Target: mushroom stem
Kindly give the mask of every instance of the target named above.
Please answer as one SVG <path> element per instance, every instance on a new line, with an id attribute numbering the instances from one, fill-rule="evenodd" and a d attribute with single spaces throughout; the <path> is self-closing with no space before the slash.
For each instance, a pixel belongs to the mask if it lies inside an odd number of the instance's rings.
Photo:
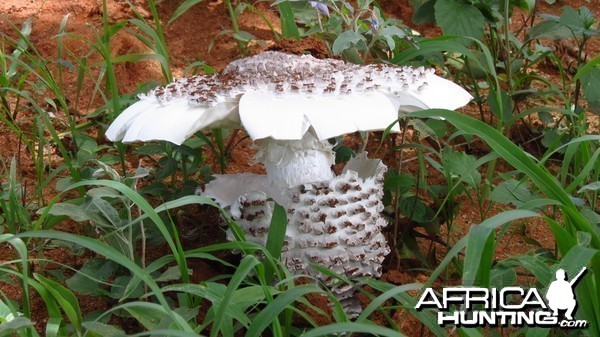
<path id="1" fill-rule="evenodd" d="M 275 187 L 287 190 L 292 187 L 298 186 L 302 184 L 331 180 L 334 176 L 331 166 L 335 163 L 335 156 L 332 148 L 334 147 L 326 140 L 319 140 L 310 131 L 305 133 L 301 140 L 277 140 L 270 138 L 261 140 L 258 146 L 259 150 L 256 157 L 257 161 L 263 164 L 267 172 L 267 175 Z"/>

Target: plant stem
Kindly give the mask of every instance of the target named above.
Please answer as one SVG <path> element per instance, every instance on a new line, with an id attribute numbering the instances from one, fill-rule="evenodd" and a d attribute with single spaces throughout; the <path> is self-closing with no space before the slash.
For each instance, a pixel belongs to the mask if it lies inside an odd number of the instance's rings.
<path id="1" fill-rule="evenodd" d="M 509 21 L 510 19 L 509 14 L 510 4 L 510 0 L 504 0 L 504 27 L 505 59 L 505 68 L 508 84 L 507 93 L 510 98 L 513 90 L 511 54 L 510 31 Z M 500 124 L 504 122 L 504 115 L 506 107 L 503 107 L 502 112 Z M 511 111 L 512 114 L 512 108 Z"/>
<path id="2" fill-rule="evenodd" d="M 231 19 L 232 25 L 232 29 L 234 33 L 234 35 L 238 35 L 240 31 L 237 19 L 237 16 L 231 2 L 231 0 L 225 0 L 226 5 Z M 239 51 L 240 50 L 241 55 L 245 55 L 245 47 L 241 41 L 234 37 L 236 39 Z"/>

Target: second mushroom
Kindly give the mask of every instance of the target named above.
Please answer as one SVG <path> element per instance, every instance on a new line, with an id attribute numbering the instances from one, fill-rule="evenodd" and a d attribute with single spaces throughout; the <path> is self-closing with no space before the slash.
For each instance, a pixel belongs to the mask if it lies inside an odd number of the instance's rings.
<path id="1" fill-rule="evenodd" d="M 110 140 L 126 142 L 164 140 L 179 144 L 199 130 L 218 127 L 243 128 L 259 147 L 256 160 L 264 165 L 267 175 L 243 174 L 216 175 L 216 179 L 207 184 L 202 194 L 216 200 L 242 228 L 248 240 L 265 244 L 275 201 L 287 209 L 288 221 L 282 258 L 289 271 L 312 275 L 324 281 L 346 305 L 349 311 L 360 311 L 351 288 L 335 285 L 334 281 L 310 267 L 310 263 L 319 264 L 350 279 L 363 276 L 377 277 L 381 275 L 383 259 L 390 251 L 381 229 L 388 224 L 382 216 L 383 175 L 387 168 L 380 160 L 368 159 L 366 153 L 360 153 L 347 163 L 341 175 L 335 176 L 331 168 L 335 160 L 333 147 L 326 139 L 358 131 L 385 130 L 397 120 L 399 112 L 433 108 L 455 109 L 466 104 L 472 97 L 456 84 L 435 75 L 432 69 L 401 67 L 381 64 L 361 66 L 330 59 L 320 60 L 307 55 L 299 56 L 276 52 L 266 52 L 232 62 L 221 73 L 183 78 L 142 96 L 113 122 L 105 134 Z M 399 131 L 395 125 L 391 131 Z"/>

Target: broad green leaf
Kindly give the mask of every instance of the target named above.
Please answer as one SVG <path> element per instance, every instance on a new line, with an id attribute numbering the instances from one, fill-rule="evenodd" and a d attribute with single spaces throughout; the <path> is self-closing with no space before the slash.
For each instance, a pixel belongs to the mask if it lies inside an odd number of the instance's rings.
<path id="1" fill-rule="evenodd" d="M 588 72 L 593 68 L 597 68 L 598 65 L 600 65 L 600 56 L 598 56 L 591 60 L 590 60 L 578 70 L 576 74 L 573 78 L 573 80 L 577 80 L 581 78 L 581 76 L 582 76 Z"/>
<path id="2" fill-rule="evenodd" d="M 578 9 L 579 16 L 581 17 L 583 23 L 584 33 L 590 33 L 593 35 L 598 35 L 599 31 L 597 26 L 594 28 L 592 27 L 596 21 L 595 13 L 585 6 L 583 6 Z"/>
<path id="3" fill-rule="evenodd" d="M 355 156 L 355 152 L 350 147 L 343 145 L 334 148 L 335 154 L 335 160 L 336 164 L 340 163 L 344 163 L 348 161 Z"/>
<path id="4" fill-rule="evenodd" d="M 340 55 L 346 50 L 354 46 L 358 46 L 361 43 L 366 43 L 366 38 L 359 33 L 351 30 L 347 30 L 338 35 L 332 46 L 332 51 L 334 55 Z"/>
<path id="5" fill-rule="evenodd" d="M 443 152 L 442 162 L 444 171 L 457 176 L 468 185 L 472 188 L 478 188 L 481 182 L 481 174 L 477 171 L 475 163 L 476 163 L 476 158 L 463 152 L 456 152 L 447 147 Z"/>
<path id="6" fill-rule="evenodd" d="M 143 288 L 140 284 L 135 288 L 129 287 L 132 276 L 127 276 L 123 275 L 115 278 L 112 282 L 112 286 L 108 295 L 112 298 L 121 300 L 127 298 L 138 298 L 142 296 L 144 292 Z"/>
<path id="7" fill-rule="evenodd" d="M 587 100 L 592 102 L 600 100 L 600 67 L 592 67 L 586 72 L 581 75 L 581 82 L 583 90 L 584 96 Z"/>
<path id="8" fill-rule="evenodd" d="M 86 336 L 91 337 L 119 337 L 126 336 L 125 332 L 119 328 L 112 325 L 102 323 L 95 321 L 91 321 L 89 322 L 83 322 L 82 326 L 86 329 Z"/>
<path id="9" fill-rule="evenodd" d="M 448 124 L 441 120 L 431 119 L 427 119 L 424 123 L 428 126 L 430 130 L 433 130 L 436 136 L 439 137 L 443 137 L 448 133 L 449 129 Z"/>
<path id="10" fill-rule="evenodd" d="M 401 212 L 412 220 L 419 223 L 428 223 L 434 221 L 435 217 L 435 212 L 428 206 L 424 203 L 422 199 L 416 196 L 412 195 L 402 199 L 402 201 L 399 206 L 399 209 Z"/>
<path id="11" fill-rule="evenodd" d="M 155 329 L 161 320 L 164 316 L 164 314 L 157 310 L 150 310 L 149 308 L 132 305 L 125 308 L 126 311 L 132 316 L 145 328 L 149 330 Z"/>
<path id="12" fill-rule="evenodd" d="M 522 204 L 517 208 L 522 209 L 530 209 L 530 210 L 538 208 L 542 208 L 546 206 L 560 206 L 560 202 L 556 201 L 557 200 L 543 199 L 534 199 Z"/>
<path id="13" fill-rule="evenodd" d="M 178 162 L 174 158 L 164 157 L 159 160 L 160 167 L 157 171 L 155 175 L 155 179 L 160 180 L 164 179 L 169 176 L 173 174 L 177 169 L 178 165 Z"/>
<path id="14" fill-rule="evenodd" d="M 517 6 L 522 9 L 526 11 L 530 11 L 535 7 L 536 1 L 537 0 L 518 0 L 510 3 Z"/>
<path id="15" fill-rule="evenodd" d="M 164 282 L 173 281 L 181 279 L 181 271 L 178 266 L 171 266 L 159 276 L 154 280 L 157 282 Z"/>
<path id="16" fill-rule="evenodd" d="M 195 149 L 183 144 L 184 145 L 177 146 L 175 150 L 175 152 L 189 157 L 194 157 L 199 156 L 199 151 L 196 149 Z"/>
<path id="17" fill-rule="evenodd" d="M 92 221 L 97 225 L 106 227 L 112 229 L 121 227 L 123 220 L 120 218 L 119 213 L 113 205 L 109 202 L 104 199 L 100 198 L 94 198 L 86 197 L 86 202 L 82 206 L 82 210 L 88 217 Z"/>
<path id="18" fill-rule="evenodd" d="M 585 218 L 593 225 L 599 226 L 600 224 L 600 214 L 599 214 L 588 208 L 583 208 L 581 211 L 582 216 Z"/>
<path id="19" fill-rule="evenodd" d="M 160 144 L 146 144 L 141 146 L 135 150 L 135 153 L 139 155 L 145 155 L 149 156 L 164 153 L 166 151 L 164 146 Z"/>
<path id="20" fill-rule="evenodd" d="M 406 36 L 405 32 L 396 26 L 391 25 L 383 28 L 379 31 L 379 34 L 384 37 L 390 50 L 394 50 L 395 48 L 395 42 L 394 38 L 403 38 Z"/>
<path id="21" fill-rule="evenodd" d="M 0 301 L 0 322 L 4 322 L 8 320 L 9 320 L 10 317 L 14 317 L 15 316 L 10 307 L 7 305 L 1 300 Z"/>
<path id="22" fill-rule="evenodd" d="M 260 285 L 250 285 L 243 288 L 238 289 L 235 294 L 234 298 L 234 302 L 241 308 L 245 310 L 249 307 L 261 302 L 265 300 L 265 287 Z M 272 287 L 266 289 L 273 296 L 279 294 L 280 291 Z"/>
<path id="23" fill-rule="evenodd" d="M 103 282 L 107 281 L 117 269 L 117 264 L 109 260 L 97 258 L 92 258 L 85 263 L 79 271 L 66 281 L 67 286 L 72 290 L 78 293 L 88 295 L 105 293 L 101 288 Z"/>
<path id="24" fill-rule="evenodd" d="M 434 6 L 437 0 L 412 0 L 413 11 L 412 22 L 419 25 L 422 24 L 431 23 L 435 21 Z"/>
<path id="25" fill-rule="evenodd" d="M 486 72 L 493 73 L 495 69 L 494 66 L 494 61 L 489 52 L 483 52 L 483 57 L 479 57 L 477 51 L 475 54 L 468 48 L 464 44 L 460 43 L 461 39 L 456 36 L 441 36 L 436 38 L 420 39 L 418 41 L 418 46 L 408 47 L 406 50 L 398 51 L 394 57 L 393 63 L 399 65 L 403 65 L 412 61 L 416 58 L 423 56 L 426 57 L 433 57 L 443 52 L 455 53 L 454 52 L 467 56 L 471 64 L 474 63 L 482 69 L 486 69 Z"/>
<path id="26" fill-rule="evenodd" d="M 589 233 L 583 232 L 577 232 L 576 235 L 577 241 L 579 246 L 588 247 L 591 241 L 591 236 Z"/>
<path id="27" fill-rule="evenodd" d="M 436 4 L 434 5 L 436 22 L 443 30 L 445 35 L 454 35 L 470 37 L 477 39 L 480 39 L 483 35 L 485 28 L 485 19 L 484 17 L 477 7 L 458 0 L 437 0 Z"/>
<path id="28" fill-rule="evenodd" d="M 417 185 L 417 180 L 413 175 L 409 174 L 402 174 L 398 175 L 392 174 L 388 174 L 384 179 L 384 189 L 393 191 L 397 189 L 401 189 L 401 194 L 403 190 L 404 191 L 408 191 L 412 187 Z"/>
<path id="29" fill-rule="evenodd" d="M 7 322 L 1 322 L 0 327 L 0 336 L 14 336 L 13 332 L 15 333 L 27 328 L 33 328 L 34 326 L 32 322 L 28 319 L 24 317 L 17 317 Z"/>
<path id="30" fill-rule="evenodd" d="M 488 104 L 492 113 L 506 123 L 510 122 L 512 118 L 511 112 L 512 112 L 511 102 L 510 98 L 506 92 L 502 90 L 499 92 L 493 89 L 490 89 L 490 93 L 488 96 Z"/>
<path id="31" fill-rule="evenodd" d="M 81 205 L 77 205 L 69 203 L 56 203 L 49 208 L 48 213 L 57 216 L 67 216 L 73 220 L 78 222 L 82 222 L 90 220 L 90 219 L 86 213 L 82 211 Z M 41 209 L 37 212 L 43 212 L 45 209 Z"/>
<path id="32" fill-rule="evenodd" d="M 437 136 L 435 130 L 430 127 L 429 124 L 424 122 L 424 121 L 416 119 L 417 120 L 410 120 L 408 121 L 408 125 L 413 127 L 414 130 L 418 133 L 419 139 L 424 139 L 428 137 L 430 137 L 434 140 Z"/>
<path id="33" fill-rule="evenodd" d="M 582 31 L 584 28 L 584 21 L 582 17 L 575 9 L 569 6 L 564 6 L 562 9 L 562 13 L 559 20 L 560 24 L 569 28 L 574 31 Z"/>
<path id="34" fill-rule="evenodd" d="M 588 101 L 588 108 L 591 110 L 589 111 L 593 113 L 597 116 L 600 116 L 600 100 L 595 100 L 597 101 Z"/>
<path id="35" fill-rule="evenodd" d="M 122 221 L 117 210 L 107 201 L 101 198 L 106 197 L 118 197 L 120 196 L 116 190 L 109 188 L 98 188 L 90 190 L 84 200 L 83 204 L 79 205 L 70 202 L 60 203 L 56 203 L 49 208 L 49 213 L 56 216 L 65 215 L 78 222 L 92 221 L 99 225 L 105 226 L 120 227 Z M 45 212 L 45 209 L 42 209 L 37 212 L 41 214 Z M 81 202 L 81 199 L 78 199 L 73 202 Z"/>
<path id="36" fill-rule="evenodd" d="M 114 189 L 106 187 L 99 187 L 97 188 L 93 188 L 87 191 L 87 195 L 93 198 L 102 198 L 106 197 L 111 198 L 117 198 L 122 196 Z"/>
<path id="37" fill-rule="evenodd" d="M 558 147 L 562 148 L 563 142 L 564 144 L 563 138 L 564 138 L 560 130 L 559 130 L 555 128 L 553 129 L 547 130 L 543 135 L 541 142 L 542 144 L 543 145 L 547 148 L 553 149 Z M 560 152 L 564 152 L 564 148 L 563 150 Z M 561 146 L 556 146 L 559 145 Z"/>
<path id="38" fill-rule="evenodd" d="M 539 195 L 532 190 L 528 182 L 524 181 L 518 181 L 514 179 L 510 179 L 497 185 L 490 194 L 488 199 L 495 202 L 506 205 L 511 204 L 518 207 L 527 202 L 538 199 Z"/>
<path id="39" fill-rule="evenodd" d="M 562 25 L 558 21 L 543 21 L 535 25 L 528 31 L 527 36 L 527 40 L 542 39 L 549 39 L 554 40 L 572 38 L 573 34 L 568 28 Z"/>

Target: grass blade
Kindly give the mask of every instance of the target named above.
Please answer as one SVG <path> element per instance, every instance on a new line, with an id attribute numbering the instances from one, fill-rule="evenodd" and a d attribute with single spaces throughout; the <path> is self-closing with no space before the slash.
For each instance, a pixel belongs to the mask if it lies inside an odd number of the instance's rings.
<path id="1" fill-rule="evenodd" d="M 243 281 L 254 268 L 261 263 L 253 255 L 246 255 L 242 260 L 236 271 L 232 277 L 227 287 L 227 289 L 221 302 L 216 311 L 216 315 L 211 332 L 211 337 L 216 337 L 221 329 L 222 324 L 226 317 L 225 312 L 231 301 L 236 291 Z"/>
<path id="2" fill-rule="evenodd" d="M 34 232 L 27 232 L 16 235 L 17 238 L 32 238 L 55 239 L 75 243 L 107 258 L 119 264 L 128 269 L 134 274 L 144 281 L 147 286 L 152 290 L 153 294 L 166 312 L 173 320 L 179 329 L 185 331 L 194 332 L 188 323 L 182 320 L 181 317 L 173 313 L 167 300 L 164 296 L 160 288 L 151 275 L 147 271 L 143 269 L 113 248 L 97 240 L 83 236 L 54 231 L 39 230 Z"/>
<path id="3" fill-rule="evenodd" d="M 38 274 L 34 274 L 34 276 L 37 280 L 50 294 L 60 306 L 76 331 L 78 335 L 81 335 L 82 316 L 78 301 L 74 294 L 68 289 L 56 282 Z"/>
<path id="4" fill-rule="evenodd" d="M 258 337 L 262 335 L 262 333 L 282 311 L 292 303 L 302 296 L 311 293 L 323 293 L 323 290 L 315 285 L 301 285 L 287 290 L 278 296 L 263 309 L 254 319 L 254 321 L 248 330 L 246 334 L 247 337 Z"/>
<path id="5" fill-rule="evenodd" d="M 278 6 L 280 13 L 281 24 L 282 34 L 284 38 L 293 38 L 300 41 L 300 35 L 298 27 L 295 21 L 294 12 L 292 7 L 289 1 L 285 1 L 278 4 Z"/>
<path id="6" fill-rule="evenodd" d="M 169 20 L 167 24 L 169 25 L 171 24 L 192 7 L 199 3 L 203 1 L 204 0 L 186 0 L 176 9 Z"/>
<path id="7" fill-rule="evenodd" d="M 378 336 L 399 337 L 404 335 L 399 332 L 384 327 L 378 326 L 373 323 L 370 324 L 366 323 L 339 323 L 316 328 L 301 335 L 303 337 L 314 337 L 321 336 L 344 333 L 362 333 L 371 336 Z"/>
<path id="8" fill-rule="evenodd" d="M 506 161 L 514 167 L 532 180 L 535 184 L 547 197 L 558 201 L 562 204 L 561 209 L 565 214 L 567 225 L 574 227 L 572 231 L 585 231 L 591 235 L 593 247 L 600 248 L 600 237 L 588 221 L 581 215 L 569 196 L 553 175 L 546 169 L 536 164 L 531 156 L 518 147 L 494 128 L 482 122 L 454 111 L 439 109 L 430 109 L 411 113 L 410 116 L 421 118 L 440 117 L 444 118 L 461 130 L 470 134 L 476 135 L 483 140 Z"/>

